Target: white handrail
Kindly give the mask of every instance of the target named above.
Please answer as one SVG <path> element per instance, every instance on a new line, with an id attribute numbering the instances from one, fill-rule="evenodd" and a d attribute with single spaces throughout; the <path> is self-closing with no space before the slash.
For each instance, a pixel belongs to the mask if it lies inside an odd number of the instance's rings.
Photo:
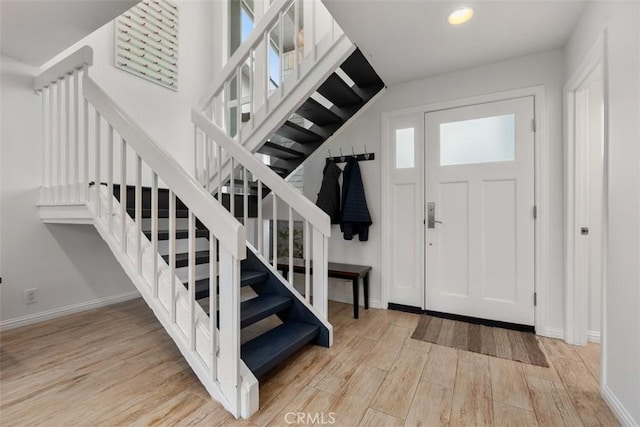
<path id="1" fill-rule="evenodd" d="M 90 78 L 86 75 L 83 81 L 85 97 L 102 116 L 106 119 L 149 166 L 185 204 L 233 256 L 240 260 L 246 258 L 246 228 L 241 224 L 219 203 L 169 154 L 157 143 L 153 140 Z"/>
<path id="2" fill-rule="evenodd" d="M 267 166 L 256 158 L 252 153 L 229 137 L 226 133 L 197 110 L 192 109 L 192 120 L 195 125 L 226 151 L 236 160 L 250 171 L 261 182 L 276 193 L 278 197 L 292 207 L 316 229 L 324 235 L 328 237 L 331 231 L 330 219 L 328 215 L 281 178 Z"/>
<path id="3" fill-rule="evenodd" d="M 56 81 L 73 72 L 73 70 L 82 69 L 85 65 L 89 66 L 93 64 L 93 49 L 89 46 L 84 46 L 79 49 L 61 61 L 44 71 L 34 78 L 34 90 L 38 91 Z"/>
<path id="4" fill-rule="evenodd" d="M 222 89 L 225 82 L 235 73 L 237 68 L 245 59 L 249 55 L 250 51 L 258 46 L 262 41 L 265 33 L 280 17 L 280 12 L 289 6 L 294 0 L 279 0 L 270 6 L 266 13 L 260 20 L 249 36 L 240 46 L 226 63 L 220 73 L 215 77 L 198 102 L 198 110 L 203 111 L 213 97 L 217 95 Z"/>

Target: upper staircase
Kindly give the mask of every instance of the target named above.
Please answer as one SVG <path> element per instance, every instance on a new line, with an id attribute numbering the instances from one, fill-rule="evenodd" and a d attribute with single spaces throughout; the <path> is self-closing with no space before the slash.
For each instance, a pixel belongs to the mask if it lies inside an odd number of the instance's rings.
<path id="1" fill-rule="evenodd" d="M 43 182 L 38 209 L 44 222 L 93 224 L 210 394 L 235 416 L 248 417 L 259 409 L 258 380 L 308 343 L 332 346 L 333 333 L 328 318 L 328 259 L 329 217 L 285 179 L 385 87 L 360 51 L 349 41 L 319 2 L 312 2 L 304 10 L 312 16 L 304 18 L 301 0 L 277 0 L 257 23 L 256 28 L 227 63 L 192 112 L 195 140 L 194 155 L 195 177 L 188 173 L 88 76 L 94 53 L 86 46 L 37 76 L 33 88 L 42 95 Z M 305 41 L 284 52 L 284 37 L 287 24 L 299 35 L 304 21 Z M 274 46 L 274 31 L 279 49 L 279 81 L 272 81 L 268 50 Z M 305 274 L 293 275 L 294 258 L 303 258 Z M 288 264 L 288 274 L 280 274 L 277 265 Z"/>

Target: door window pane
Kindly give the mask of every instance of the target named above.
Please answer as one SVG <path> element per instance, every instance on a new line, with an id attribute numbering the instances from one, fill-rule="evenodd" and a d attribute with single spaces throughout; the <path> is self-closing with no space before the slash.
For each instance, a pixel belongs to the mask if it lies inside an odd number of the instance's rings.
<path id="1" fill-rule="evenodd" d="M 396 169 L 410 168 L 414 168 L 414 128 L 396 129 Z"/>
<path id="2" fill-rule="evenodd" d="M 509 161 L 515 160 L 515 114 L 510 114 L 456 122 L 444 123 L 440 124 L 440 166 Z"/>

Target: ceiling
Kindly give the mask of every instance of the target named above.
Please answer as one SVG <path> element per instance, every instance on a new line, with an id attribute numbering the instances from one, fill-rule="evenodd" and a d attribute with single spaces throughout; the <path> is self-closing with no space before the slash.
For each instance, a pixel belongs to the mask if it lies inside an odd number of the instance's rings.
<path id="1" fill-rule="evenodd" d="M 89 1 L 67 0 L 0 0 L 0 50 L 2 54 L 18 59 L 29 64 L 39 66 L 79 40 L 99 28 L 136 4 L 139 0 L 93 0 Z"/>
<path id="2" fill-rule="evenodd" d="M 552 1 L 544 0 L 476 0 L 461 2 L 457 0 L 445 1 L 421 0 L 322 0 L 348 36 L 364 53 L 387 85 L 427 77 L 516 57 L 557 49 L 565 45 L 587 2 L 579 0 Z M 475 12 L 472 20 L 460 26 L 450 26 L 446 20 L 450 12 L 463 5 L 473 7 Z"/>

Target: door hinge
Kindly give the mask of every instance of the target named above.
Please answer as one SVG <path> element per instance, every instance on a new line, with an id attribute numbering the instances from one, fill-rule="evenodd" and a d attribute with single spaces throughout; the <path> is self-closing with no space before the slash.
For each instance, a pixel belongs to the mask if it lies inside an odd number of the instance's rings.
<path id="1" fill-rule="evenodd" d="M 533 208 L 533 218 L 536 219 L 537 219 L 537 205 L 534 205 Z"/>
<path id="2" fill-rule="evenodd" d="M 537 123 L 535 118 L 533 118 L 532 121 L 532 128 L 533 132 L 537 132 Z"/>
<path id="3" fill-rule="evenodd" d="M 537 292 L 534 292 L 533 296 L 533 300 L 534 306 L 537 306 Z"/>

